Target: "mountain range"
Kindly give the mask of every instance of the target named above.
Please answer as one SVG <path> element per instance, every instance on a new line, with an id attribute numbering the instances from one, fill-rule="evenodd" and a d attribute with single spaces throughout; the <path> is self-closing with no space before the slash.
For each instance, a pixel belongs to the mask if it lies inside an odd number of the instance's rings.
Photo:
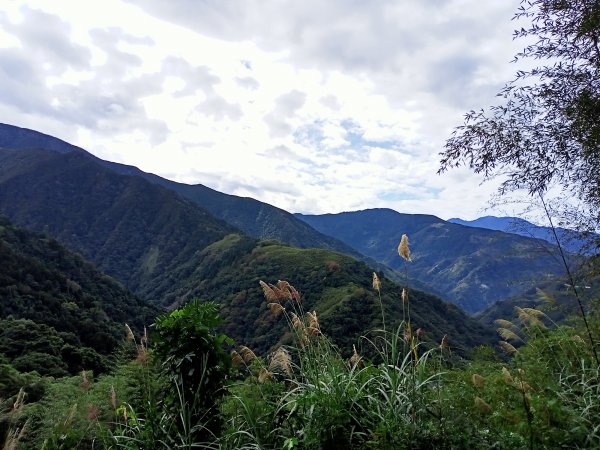
<path id="1" fill-rule="evenodd" d="M 195 297 L 221 303 L 225 331 L 238 341 L 264 353 L 281 339 L 290 339 L 285 334 L 285 324 L 270 313 L 259 285 L 261 279 L 271 282 L 286 278 L 303 293 L 305 310 L 317 310 L 323 329 L 348 353 L 358 337 L 381 325 L 377 297 L 371 286 L 372 268 L 348 255 L 325 248 L 298 248 L 272 240 L 261 241 L 245 234 L 175 191 L 149 181 L 144 177 L 112 170 L 108 164 L 77 148 L 64 153 L 40 149 L 0 149 L 0 211 L 17 224 L 54 237 L 92 261 L 102 270 L 119 280 L 141 298 L 163 308 L 177 306 Z M 433 343 L 448 333 L 456 349 L 464 351 L 480 342 L 493 342 L 493 332 L 467 316 L 456 307 L 433 296 L 411 289 L 413 323 L 426 330 L 426 337 Z M 402 318 L 399 286 L 380 272 L 385 288 L 382 298 L 391 325 Z M 301 221 L 301 228 L 313 230 Z M 289 221 L 300 221 L 290 214 Z"/>
<path id="2" fill-rule="evenodd" d="M 471 227 L 475 227 L 507 232 L 527 237 L 542 239 L 555 246 L 557 238 L 567 252 L 585 254 L 590 252 L 590 237 L 576 231 L 560 227 L 555 227 L 541 226 L 537 225 L 518 217 L 507 217 L 485 216 L 470 221 L 457 218 L 448 219 L 449 222 Z"/>
<path id="3" fill-rule="evenodd" d="M 321 232 L 333 236 L 352 246 L 358 251 L 399 271 L 406 271 L 408 278 L 416 278 L 430 285 L 449 300 L 457 304 L 470 313 L 476 313 L 493 303 L 524 291 L 542 280 L 548 280 L 563 274 L 564 269 L 557 254 L 557 248 L 550 245 L 545 241 L 487 229 L 468 227 L 448 222 L 432 215 L 402 214 L 389 209 L 372 209 L 361 211 L 320 215 L 296 215 Z M 407 234 L 411 243 L 412 261 L 407 264 L 395 253 L 402 234 Z"/>
<path id="4" fill-rule="evenodd" d="M 380 315 L 370 278 L 374 269 L 384 281 L 383 301 L 392 323 L 401 319 L 400 283 L 410 288 L 415 323 L 424 328 L 432 342 L 449 333 L 457 348 L 465 349 L 480 342 L 493 342 L 493 333 L 438 296 L 455 303 L 471 314 L 482 310 L 489 304 L 526 290 L 539 280 L 552 279 L 563 270 L 540 240 L 450 223 L 433 216 L 403 214 L 383 209 L 319 216 L 295 215 L 256 200 L 221 193 L 205 186 L 176 183 L 125 165 L 104 161 L 61 140 L 30 130 L 0 124 L 0 212 L 16 224 L 57 239 L 89 260 L 143 300 L 161 308 L 172 308 L 197 297 L 217 300 L 222 306 L 226 331 L 238 341 L 265 352 L 281 339 L 286 339 L 283 324 L 269 313 L 258 283 L 260 279 L 271 282 L 286 278 L 305 294 L 305 308 L 316 310 L 329 334 L 347 351 L 360 335 L 379 325 Z M 407 264 L 395 253 L 401 234 L 409 234 L 414 260 Z M 417 288 L 436 294 L 428 296 Z"/>

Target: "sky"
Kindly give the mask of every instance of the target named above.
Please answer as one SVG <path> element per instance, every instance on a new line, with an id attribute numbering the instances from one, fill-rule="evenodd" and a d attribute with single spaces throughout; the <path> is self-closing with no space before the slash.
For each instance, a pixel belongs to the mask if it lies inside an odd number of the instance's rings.
<path id="1" fill-rule="evenodd" d="M 293 212 L 319 214 L 383 207 L 403 212 L 472 219 L 482 215 L 507 213 L 485 207 L 497 187 L 461 167 L 438 176 L 439 154 L 454 128 L 462 123 L 465 112 L 497 103 L 496 94 L 518 69 L 511 61 L 524 44 L 511 40 L 518 0 L 301 0 L 105 0 L 98 2 L 63 0 L 42 1 L 0 0 L 0 122 L 29 128 L 61 138 L 104 159 L 129 164 L 170 179 L 191 184 L 199 183 L 226 193 L 251 197 Z"/>

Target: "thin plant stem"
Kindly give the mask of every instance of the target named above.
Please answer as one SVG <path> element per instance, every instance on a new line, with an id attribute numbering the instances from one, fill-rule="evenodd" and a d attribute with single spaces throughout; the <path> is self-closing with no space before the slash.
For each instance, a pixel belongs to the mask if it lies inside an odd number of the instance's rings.
<path id="1" fill-rule="evenodd" d="M 550 214 L 547 206 L 541 193 L 540 192 L 539 197 L 544 210 L 550 224 L 553 235 L 558 247 L 561 258 L 566 271 L 569 283 L 573 290 L 583 320 L 587 331 L 593 353 L 597 364 L 600 365 L 600 361 L 596 349 L 596 344 L 590 329 L 585 311 L 571 271 L 566 259 L 560 240 L 558 236 Z"/>

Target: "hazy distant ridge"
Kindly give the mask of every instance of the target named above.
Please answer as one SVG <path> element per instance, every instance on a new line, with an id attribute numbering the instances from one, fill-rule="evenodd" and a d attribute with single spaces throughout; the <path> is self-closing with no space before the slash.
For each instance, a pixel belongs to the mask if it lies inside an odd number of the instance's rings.
<path id="1" fill-rule="evenodd" d="M 556 246 L 556 239 L 551 227 L 540 226 L 518 217 L 507 217 L 485 216 L 470 221 L 457 218 L 452 218 L 447 221 L 449 222 L 471 227 L 475 227 L 506 232 L 520 235 L 522 236 L 542 239 Z M 575 231 L 559 227 L 555 228 L 558 237 L 563 248 L 569 252 L 578 253 L 586 253 L 585 247 L 588 242 L 581 234 Z"/>

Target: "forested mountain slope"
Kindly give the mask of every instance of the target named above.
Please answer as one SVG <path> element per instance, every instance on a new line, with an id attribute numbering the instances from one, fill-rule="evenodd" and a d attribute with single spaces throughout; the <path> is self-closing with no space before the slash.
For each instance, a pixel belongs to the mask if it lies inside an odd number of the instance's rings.
<path id="1" fill-rule="evenodd" d="M 0 216 L 0 354 L 5 356 L 20 371 L 35 370 L 43 374 L 62 375 L 92 368 L 96 372 L 108 369 L 106 356 L 113 352 L 125 335 L 125 322 L 139 331 L 153 322 L 157 309 L 147 305 L 116 281 L 97 270 L 94 265 L 67 249 L 53 238 L 33 233 L 16 227 Z"/>
<path id="2" fill-rule="evenodd" d="M 276 325 L 267 309 L 259 285 L 259 280 L 275 282 L 279 279 L 287 279 L 305 294 L 307 309 L 315 309 L 323 318 L 323 325 L 332 329 L 327 333 L 348 350 L 358 337 L 372 328 L 380 315 L 371 286 L 372 269 L 348 256 L 327 250 L 293 248 L 276 242 L 260 242 L 244 235 L 176 193 L 136 176 L 120 175 L 108 169 L 84 152 L 59 153 L 39 150 L 1 150 L 0 155 L 0 210 L 18 223 L 56 236 L 97 263 L 99 267 L 116 277 L 145 299 L 164 307 L 182 304 L 194 297 L 216 301 L 222 305 L 226 331 L 238 340 L 265 352 L 282 337 L 283 324 Z M 457 309 L 433 297 L 413 291 L 415 302 L 412 310 L 417 324 L 429 332 L 432 340 L 439 339 L 447 332 L 458 347 L 467 348 L 483 341 L 490 342 L 490 333 Z M 401 319 L 400 287 L 390 282 L 384 300 L 389 305 L 392 323 Z"/>
<path id="3" fill-rule="evenodd" d="M 374 209 L 361 211 L 322 215 L 297 215 L 319 231 L 337 237 L 366 255 L 397 270 L 403 270 L 403 263 L 394 254 L 403 233 L 408 234 L 413 252 L 413 260 L 407 268 L 409 275 L 429 283 L 446 298 L 454 302 L 470 313 L 481 311 L 491 303 L 517 294 L 533 286 L 538 282 L 562 274 L 564 268 L 554 253 L 556 249 L 544 241 L 501 232 L 463 226 L 447 222 L 434 216 L 424 215 L 402 214 L 388 209 Z"/>
<path id="4" fill-rule="evenodd" d="M 359 258 L 363 257 L 351 247 L 336 239 L 318 232 L 305 223 L 286 211 L 255 199 L 226 194 L 200 184 L 192 185 L 174 182 L 152 174 L 146 173 L 135 167 L 102 160 L 89 155 L 103 165 L 120 174 L 140 176 L 153 183 L 158 184 L 173 190 L 247 234 L 260 239 L 275 239 L 302 248 L 326 248 L 346 253 Z M 46 149 L 64 153 L 75 151 L 83 152 L 83 150 L 59 139 L 36 131 L 0 123 L 0 147 L 23 150 L 32 149 Z"/>
<path id="5" fill-rule="evenodd" d="M 233 232 L 234 228 L 171 191 L 134 176 L 119 175 L 101 165 L 84 152 L 59 153 L 40 150 L 0 150 L 0 211 L 16 223 L 54 236 L 96 263 L 110 275 L 115 276 L 140 296 L 159 303 L 193 267 L 189 267 L 189 262 L 197 251 Z"/>

